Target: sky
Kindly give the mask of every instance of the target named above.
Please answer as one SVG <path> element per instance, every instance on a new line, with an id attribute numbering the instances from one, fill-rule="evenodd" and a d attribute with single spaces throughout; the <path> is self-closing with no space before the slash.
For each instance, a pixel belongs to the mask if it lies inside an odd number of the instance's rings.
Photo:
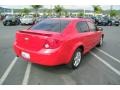
<path id="1" fill-rule="evenodd" d="M 80 9 L 93 10 L 92 6 L 90 5 L 85 6 L 84 4 L 84 6 L 72 5 L 63 5 L 64 8 L 69 9 Z M 9 8 L 10 8 L 13 9 L 11 8 L 18 9 L 27 8 L 31 8 L 30 5 L 0 5 L 0 7 Z M 104 11 L 105 10 L 110 9 L 110 5 L 100 5 Z M 115 9 L 120 10 L 120 5 L 113 5 L 113 9 Z M 53 9 L 54 5 L 45 5 L 42 7 L 47 8 L 51 8 L 52 7 Z"/>

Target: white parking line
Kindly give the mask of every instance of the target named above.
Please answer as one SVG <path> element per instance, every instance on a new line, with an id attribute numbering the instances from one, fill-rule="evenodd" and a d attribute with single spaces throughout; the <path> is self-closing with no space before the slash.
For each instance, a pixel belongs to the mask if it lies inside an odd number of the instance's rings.
<path id="1" fill-rule="evenodd" d="M 111 58 L 119 63 L 120 63 L 120 60 L 116 58 L 104 51 L 98 48 L 96 48 L 97 50 L 101 52 L 107 56 Z"/>
<path id="2" fill-rule="evenodd" d="M 29 80 L 29 77 L 31 69 L 31 63 L 29 61 L 28 63 L 24 77 L 22 84 L 23 85 L 27 85 Z"/>
<path id="3" fill-rule="evenodd" d="M 2 85 L 11 71 L 18 58 L 19 57 L 15 57 L 12 61 L 11 63 L 8 67 L 5 72 L 0 79 L 0 85 Z"/>
<path id="4" fill-rule="evenodd" d="M 91 54 L 104 64 L 113 71 L 118 75 L 120 76 L 120 71 L 115 68 L 112 66 L 107 62 L 103 59 L 99 57 L 99 56 L 92 52 L 90 52 Z"/>

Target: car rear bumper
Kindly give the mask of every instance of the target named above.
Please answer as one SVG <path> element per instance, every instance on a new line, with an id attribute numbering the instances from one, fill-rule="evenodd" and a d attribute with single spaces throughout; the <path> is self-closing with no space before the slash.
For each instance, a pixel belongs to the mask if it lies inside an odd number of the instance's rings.
<path id="1" fill-rule="evenodd" d="M 54 66 L 62 64 L 66 64 L 66 63 L 65 59 L 64 54 L 61 50 L 60 48 L 54 49 L 43 49 L 39 51 L 33 51 L 27 50 L 18 46 L 15 44 L 14 45 L 14 49 L 17 56 L 22 58 L 27 61 L 29 61 L 33 63 L 39 64 L 47 66 Z M 25 58 L 20 54 L 23 52 L 25 52 L 29 54 L 30 56 L 30 58 L 29 59 Z"/>
<path id="2" fill-rule="evenodd" d="M 3 24 L 6 24 L 6 22 L 10 22 L 10 25 L 12 25 L 16 24 L 16 22 L 8 21 L 3 21 Z"/>
<path id="3" fill-rule="evenodd" d="M 114 23 L 115 25 L 119 25 L 119 23 Z"/>
<path id="4" fill-rule="evenodd" d="M 21 21 L 21 24 L 34 24 L 34 21 Z"/>

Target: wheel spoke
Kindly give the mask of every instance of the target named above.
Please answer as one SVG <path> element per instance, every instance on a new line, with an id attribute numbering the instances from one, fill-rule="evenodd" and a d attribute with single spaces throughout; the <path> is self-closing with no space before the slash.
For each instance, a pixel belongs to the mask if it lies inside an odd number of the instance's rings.
<path id="1" fill-rule="evenodd" d="M 81 60 L 81 52 L 77 52 L 74 58 L 74 65 L 76 68 L 79 64 Z"/>

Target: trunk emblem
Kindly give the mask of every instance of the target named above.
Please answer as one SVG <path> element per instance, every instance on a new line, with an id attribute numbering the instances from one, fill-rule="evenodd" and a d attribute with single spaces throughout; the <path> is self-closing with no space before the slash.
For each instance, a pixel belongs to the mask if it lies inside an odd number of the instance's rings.
<path id="1" fill-rule="evenodd" d="M 29 40 L 29 38 L 24 38 L 25 40 Z"/>

